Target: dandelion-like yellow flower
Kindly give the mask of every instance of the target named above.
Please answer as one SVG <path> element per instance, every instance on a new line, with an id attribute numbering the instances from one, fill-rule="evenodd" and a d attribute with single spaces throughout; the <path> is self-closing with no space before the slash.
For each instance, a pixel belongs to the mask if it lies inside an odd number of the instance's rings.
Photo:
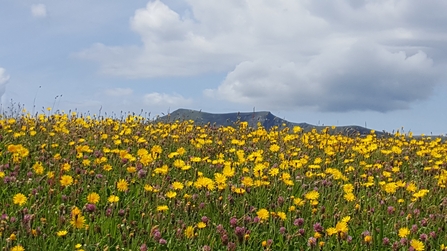
<path id="1" fill-rule="evenodd" d="M 157 211 L 161 212 L 169 210 L 169 207 L 166 205 L 159 205 L 161 206 L 157 206 Z"/>
<path id="2" fill-rule="evenodd" d="M 62 186 L 66 187 L 72 185 L 73 183 L 73 178 L 69 175 L 63 175 L 60 180 L 61 187 Z"/>
<path id="3" fill-rule="evenodd" d="M 110 195 L 108 198 L 108 202 L 113 203 L 117 203 L 119 201 L 119 197 L 115 195 Z"/>
<path id="4" fill-rule="evenodd" d="M 400 228 L 398 232 L 398 236 L 402 238 L 403 238 L 407 237 L 410 233 L 410 230 L 408 228 L 404 227 L 405 228 Z"/>
<path id="5" fill-rule="evenodd" d="M 22 247 L 24 246 L 18 245 L 15 246 L 10 249 L 10 251 L 24 251 L 26 250 Z"/>
<path id="6" fill-rule="evenodd" d="M 185 229 L 184 234 L 187 238 L 193 238 L 194 236 L 194 228 L 193 226 L 189 226 Z"/>
<path id="7" fill-rule="evenodd" d="M 422 242 L 418 240 L 412 239 L 410 242 L 410 246 L 416 251 L 424 251 L 425 247 L 423 243 L 424 242 Z"/>
<path id="8" fill-rule="evenodd" d="M 128 182 L 123 179 L 120 179 L 117 183 L 117 188 L 118 190 L 123 192 L 128 190 Z"/>
<path id="9" fill-rule="evenodd" d="M 19 194 L 14 195 L 13 199 L 13 203 L 18 205 L 21 206 L 26 203 L 27 199 L 27 197 L 21 193 L 17 193 Z"/>
<path id="10" fill-rule="evenodd" d="M 318 191 L 313 190 L 309 192 L 304 195 L 305 199 L 310 200 L 317 200 L 319 197 L 320 196 Z"/>
<path id="11" fill-rule="evenodd" d="M 96 204 L 99 202 L 100 198 L 99 194 L 95 193 L 97 192 L 93 192 L 91 193 L 87 196 L 87 200 L 89 203 Z"/>
<path id="12" fill-rule="evenodd" d="M 173 198 L 176 197 L 177 193 L 174 191 L 169 191 L 164 195 L 169 198 Z"/>
<path id="13" fill-rule="evenodd" d="M 74 215 L 71 220 L 70 223 L 72 226 L 78 229 L 80 229 L 84 227 L 85 221 L 85 217 L 81 215 Z"/>
<path id="14" fill-rule="evenodd" d="M 60 230 L 62 231 L 58 231 L 57 234 L 56 232 L 57 236 L 62 237 L 66 236 L 68 232 L 65 230 Z"/>
<path id="15" fill-rule="evenodd" d="M 41 162 L 36 162 L 32 167 L 36 174 L 40 175 L 43 174 L 44 170 L 44 168 Z"/>
<path id="16" fill-rule="evenodd" d="M 202 222 L 198 222 L 200 223 L 197 223 L 197 227 L 200 229 L 202 229 L 206 227 L 206 223 Z"/>
<path id="17" fill-rule="evenodd" d="M 259 219 L 262 220 L 267 220 L 269 217 L 269 211 L 265 209 L 261 209 L 256 213 Z"/>
<path id="18" fill-rule="evenodd" d="M 103 166 L 103 170 L 107 171 L 111 171 L 113 169 L 111 165 L 110 164 L 106 164 Z"/>
<path id="19" fill-rule="evenodd" d="M 285 212 L 277 212 L 276 214 L 280 219 L 284 221 L 285 220 L 287 219 L 287 216 Z"/>
<path id="20" fill-rule="evenodd" d="M 344 195 L 345 200 L 349 202 L 354 201 L 355 199 L 355 195 L 352 193 L 348 193 Z"/>
<path id="21" fill-rule="evenodd" d="M 180 182 L 177 181 L 172 183 L 172 188 L 175 190 L 182 190 L 184 187 L 184 185 Z"/>

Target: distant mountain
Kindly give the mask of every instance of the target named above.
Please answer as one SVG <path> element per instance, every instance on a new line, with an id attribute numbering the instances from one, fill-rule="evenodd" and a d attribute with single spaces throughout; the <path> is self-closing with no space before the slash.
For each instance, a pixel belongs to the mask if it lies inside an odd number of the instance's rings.
<path id="1" fill-rule="evenodd" d="M 295 126 L 300 126 L 305 131 L 309 131 L 314 128 L 319 131 L 327 127 L 328 126 L 317 126 L 305 123 L 294 123 L 280 118 L 267 111 L 251 112 L 242 112 L 218 114 L 186 109 L 179 109 L 169 114 L 158 118 L 154 121 L 167 122 L 173 122 L 179 120 L 179 121 L 192 120 L 198 125 L 210 124 L 217 126 L 234 126 L 236 122 L 248 122 L 249 127 L 257 127 L 258 121 L 267 130 L 275 126 L 281 127 L 285 126 L 291 128 Z M 353 135 L 358 133 L 361 135 L 366 135 L 370 133 L 371 129 L 359 126 L 351 125 L 353 126 L 338 126 L 331 132 Z M 376 132 L 377 136 L 385 134 L 382 132 Z"/>

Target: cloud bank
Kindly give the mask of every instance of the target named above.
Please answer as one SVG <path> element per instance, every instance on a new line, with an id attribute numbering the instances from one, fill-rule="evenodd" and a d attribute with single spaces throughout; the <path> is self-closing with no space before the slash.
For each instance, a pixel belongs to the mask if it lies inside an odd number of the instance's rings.
<path id="1" fill-rule="evenodd" d="M 447 39 L 439 23 L 447 23 L 447 17 L 441 12 L 447 8 L 447 3 L 436 1 L 419 2 L 414 0 L 386 1 L 364 1 L 340 0 L 327 2 L 284 0 L 277 1 L 233 0 L 225 1 L 218 5 L 203 0 L 186 0 L 190 8 L 182 13 L 176 12 L 163 2 L 156 0 L 148 3 L 144 8 L 138 9 L 130 20 L 130 28 L 141 37 L 142 46 L 110 46 L 98 43 L 78 53 L 77 57 L 98 62 L 103 74 L 132 78 L 145 78 L 198 75 L 218 72 L 227 74 L 223 82 L 216 88 L 204 90 L 205 96 L 242 104 L 259 105 L 280 109 L 310 108 L 319 111 L 344 112 L 354 110 L 369 110 L 383 112 L 409 108 L 412 103 L 429 98 L 433 93 L 433 89 L 440 81 L 440 70 L 447 62 L 447 58 L 436 55 L 447 55 L 446 50 L 442 45 Z M 168 102 L 174 98 L 182 100 L 181 96 L 168 97 L 158 93 L 149 94 L 149 100 Z"/>

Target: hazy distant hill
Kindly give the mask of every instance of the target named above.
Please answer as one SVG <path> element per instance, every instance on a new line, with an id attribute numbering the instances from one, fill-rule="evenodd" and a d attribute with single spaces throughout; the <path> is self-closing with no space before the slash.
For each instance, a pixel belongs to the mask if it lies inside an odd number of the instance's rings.
<path id="1" fill-rule="evenodd" d="M 173 122 L 177 120 L 181 121 L 188 120 L 193 120 L 197 125 L 202 125 L 210 123 L 211 125 L 220 126 L 233 126 L 238 121 L 243 121 L 248 122 L 249 126 L 256 127 L 258 122 L 260 122 L 264 128 L 268 130 L 275 126 L 281 127 L 284 123 L 287 127 L 300 126 L 305 131 L 309 131 L 313 129 L 321 130 L 327 127 L 325 126 L 317 126 L 305 123 L 294 123 L 280 118 L 267 111 L 253 112 L 244 112 L 217 114 L 187 109 L 179 109 L 169 114 L 158 118 L 155 121 L 168 122 Z M 335 128 L 335 133 L 351 134 L 353 135 L 357 133 L 361 135 L 365 135 L 370 133 L 371 129 L 359 126 L 340 126 Z M 382 132 L 376 132 L 377 136 L 385 134 Z"/>

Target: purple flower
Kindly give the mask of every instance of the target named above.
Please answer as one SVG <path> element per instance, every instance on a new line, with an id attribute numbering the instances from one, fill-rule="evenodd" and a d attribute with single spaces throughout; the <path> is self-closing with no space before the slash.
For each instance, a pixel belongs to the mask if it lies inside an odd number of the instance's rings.
<path id="1" fill-rule="evenodd" d="M 96 206 L 93 204 L 87 204 L 85 208 L 87 212 L 92 213 L 96 210 Z"/>
<path id="2" fill-rule="evenodd" d="M 298 230 L 299 235 L 304 236 L 305 234 L 305 229 L 302 228 Z"/>
<path id="3" fill-rule="evenodd" d="M 391 206 L 390 205 L 387 209 L 388 214 L 393 214 L 395 212 L 395 208 Z"/>
<path id="4" fill-rule="evenodd" d="M 162 238 L 161 233 L 162 232 L 159 232 L 158 228 L 156 231 L 155 229 L 153 236 L 154 234 L 154 240 L 157 241 L 158 241 Z"/>
<path id="5" fill-rule="evenodd" d="M 147 245 L 146 244 L 142 244 L 140 247 L 140 251 L 147 251 L 148 249 Z"/>
<path id="6" fill-rule="evenodd" d="M 428 235 L 424 233 L 423 232 L 420 236 L 420 240 L 424 242 L 428 239 Z"/>
<path id="7" fill-rule="evenodd" d="M 233 216 L 230 220 L 230 224 L 233 228 L 234 227 L 237 225 L 237 219 L 234 217 Z"/>
<path id="8" fill-rule="evenodd" d="M 317 232 L 323 232 L 324 230 L 324 229 L 320 223 L 315 223 L 313 226 L 314 231 Z"/>
<path id="9" fill-rule="evenodd" d="M 418 229 L 418 227 L 415 223 L 413 226 L 412 224 L 411 231 L 412 233 L 416 233 Z"/>
<path id="10" fill-rule="evenodd" d="M 304 218 L 298 218 L 294 220 L 293 224 L 296 226 L 302 226 L 304 223 Z"/>
<path id="11" fill-rule="evenodd" d="M 208 223 L 209 220 L 207 216 L 203 216 L 201 219 L 202 222 L 204 223 Z"/>
<path id="12" fill-rule="evenodd" d="M 400 240 L 400 244 L 403 246 L 407 245 L 408 241 L 406 238 L 401 238 Z"/>
<path id="13" fill-rule="evenodd" d="M 211 251 L 211 247 L 207 245 L 206 245 L 202 247 L 202 251 Z"/>
<path id="14" fill-rule="evenodd" d="M 431 232 L 429 233 L 431 234 L 429 234 L 431 238 L 435 239 L 437 236 L 435 232 L 433 231 Z"/>
<path id="15" fill-rule="evenodd" d="M 162 238 L 159 240 L 159 244 L 163 245 L 167 244 L 167 241 L 165 239 Z"/>
<path id="16" fill-rule="evenodd" d="M 225 234 L 221 236 L 221 240 L 224 246 L 225 245 L 226 246 L 228 244 L 229 240 L 228 235 Z"/>
<path id="17" fill-rule="evenodd" d="M 279 231 L 280 233 L 280 234 L 284 235 L 286 232 L 286 228 L 284 227 L 280 227 Z"/>
<path id="18" fill-rule="evenodd" d="M 284 201 L 285 201 L 283 197 L 281 196 L 279 196 L 277 200 L 277 202 L 279 206 L 283 205 Z"/>
<path id="19" fill-rule="evenodd" d="M 389 238 L 385 237 L 384 239 L 383 237 L 383 244 L 384 246 L 388 246 L 390 243 L 390 242 Z"/>
<path id="20" fill-rule="evenodd" d="M 109 217 L 112 215 L 112 209 L 111 208 L 107 208 L 106 211 L 106 216 Z"/>

